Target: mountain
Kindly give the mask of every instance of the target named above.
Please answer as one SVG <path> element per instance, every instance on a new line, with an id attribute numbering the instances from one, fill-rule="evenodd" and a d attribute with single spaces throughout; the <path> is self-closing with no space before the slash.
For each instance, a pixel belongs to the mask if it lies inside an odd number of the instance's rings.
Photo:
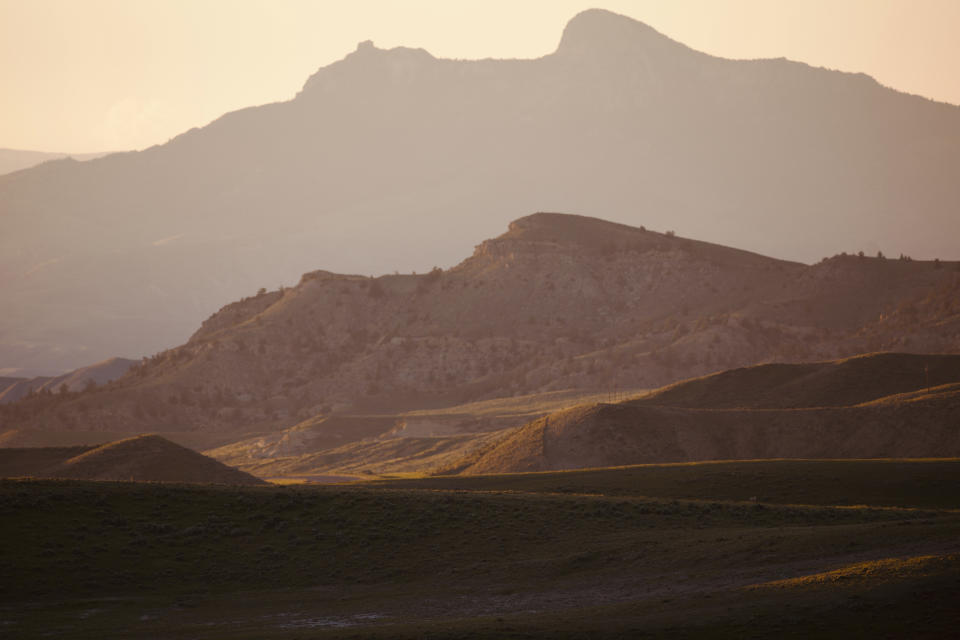
<path id="1" fill-rule="evenodd" d="M 144 435 L 109 443 L 100 446 L 26 449 L 0 449 L 0 477 L 25 476 L 118 481 L 210 483 L 242 485 L 263 484 L 261 480 L 157 436 Z"/>
<path id="2" fill-rule="evenodd" d="M 74 154 L 5 149 L 0 148 L 0 175 L 10 173 L 35 166 L 48 161 L 69 158 L 79 161 L 91 160 L 108 154 L 106 153 L 94 153 Z"/>
<path id="3" fill-rule="evenodd" d="M 30 378 L 18 378 L 14 377 L 0 378 L 0 403 L 9 403 L 20 399 L 31 393 L 36 393 L 44 391 L 53 392 L 59 392 L 65 388 L 70 391 L 79 391 L 91 385 L 99 385 L 118 378 L 126 372 L 137 361 L 121 358 L 110 358 L 101 362 L 88 366 L 57 376 L 41 376 Z"/>
<path id="4" fill-rule="evenodd" d="M 414 275 L 357 276 L 318 271 L 305 273 L 296 287 L 262 293 L 230 304 L 208 318 L 185 344 L 143 360 L 115 382 L 79 393 L 43 394 L 0 407 L 0 433 L 17 431 L 14 442 L 51 445 L 89 442 L 93 432 L 160 433 L 190 447 L 209 449 L 253 438 L 267 448 L 305 453 L 302 443 L 313 442 L 317 451 L 384 434 L 409 417 L 407 413 L 517 396 L 566 392 L 615 395 L 728 369 L 768 362 L 811 362 L 909 346 L 916 353 L 960 353 L 960 307 L 948 294 L 960 286 L 958 264 L 838 255 L 810 267 L 718 245 L 581 216 L 540 212 L 514 221 L 503 235 L 483 242 L 455 268 Z M 462 432 L 490 430 L 511 426 L 500 421 L 465 420 Z M 937 364 L 930 358 L 930 380 L 939 385 Z M 903 375 L 921 380 L 915 367 Z"/>
<path id="5" fill-rule="evenodd" d="M 592 9 L 570 20 L 555 52 L 535 60 L 443 60 L 411 47 L 382 50 L 366 42 L 343 59 L 317 70 L 293 100 L 239 110 L 145 151 L 115 154 L 88 162 L 54 161 L 0 178 L 0 294 L 12 311 L 0 317 L 0 361 L 3 367 L 68 369 L 111 355 L 142 356 L 181 343 L 197 323 L 227 301 L 288 282 L 319 265 L 340 272 L 369 274 L 452 265 L 480 237 L 489 237 L 509 220 L 535 210 L 579 211 L 805 262 L 848 250 L 956 259 L 960 196 L 960 108 L 896 92 L 861 74 L 842 73 L 785 60 L 726 60 L 696 52 L 631 19 Z"/>
<path id="6" fill-rule="evenodd" d="M 592 404 L 576 406 L 533 421 L 482 450 L 476 450 L 450 466 L 446 472 L 481 474 L 618 466 L 634 464 L 715 460 L 786 458 L 897 458 L 954 457 L 960 455 L 960 432 L 956 417 L 960 411 L 960 356 L 921 356 L 905 354 L 881 354 L 842 361 L 793 366 L 763 365 L 683 382 L 638 400 L 614 404 Z M 927 362 L 935 377 L 952 382 L 927 389 L 923 375 Z"/>

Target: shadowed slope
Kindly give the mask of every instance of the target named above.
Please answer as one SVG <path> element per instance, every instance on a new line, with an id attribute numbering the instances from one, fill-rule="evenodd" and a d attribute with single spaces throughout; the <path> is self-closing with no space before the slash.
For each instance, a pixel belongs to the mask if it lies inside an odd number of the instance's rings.
<path id="1" fill-rule="evenodd" d="M 955 393 L 929 397 L 921 407 L 895 403 L 860 407 L 778 410 L 712 410 L 616 405 L 587 406 L 564 416 L 552 416 L 527 425 L 484 454 L 449 470 L 472 474 L 571 469 L 651 463 L 717 460 L 785 458 L 868 458 L 960 456 L 960 427 L 955 420 L 960 410 L 960 398 Z"/>
<path id="2" fill-rule="evenodd" d="M 23 477 L 41 475 L 41 471 L 59 465 L 65 461 L 91 450 L 95 446 L 49 447 L 15 448 L 5 446 L 0 448 L 0 477 Z"/>
<path id="3" fill-rule="evenodd" d="M 8 461 L 0 470 L 6 476 L 20 475 L 74 479 L 233 484 L 262 484 L 261 480 L 157 436 L 145 435 L 109 443 L 98 447 L 80 447 L 40 449 L 14 449 L 0 450 L 0 462 Z"/>
<path id="4" fill-rule="evenodd" d="M 682 381 L 655 391 L 645 397 L 629 402 L 635 405 L 699 408 L 786 408 L 851 406 L 895 394 L 924 389 L 960 380 L 960 355 L 941 355 L 880 353 L 863 355 L 835 361 L 794 364 L 767 364 L 724 371 L 697 379 Z"/>
<path id="5" fill-rule="evenodd" d="M 918 391 L 917 376 L 928 370 L 936 381 L 960 379 L 960 356 L 929 357 L 903 354 L 881 354 L 832 362 L 803 365 L 764 365 L 723 373 L 674 385 L 641 399 L 618 404 L 595 404 L 578 406 L 529 423 L 504 440 L 455 464 L 446 471 L 472 474 L 569 469 L 649 463 L 734 459 L 786 458 L 868 458 L 960 456 L 960 395 L 955 382 Z M 892 395 L 877 398 L 881 391 Z"/>

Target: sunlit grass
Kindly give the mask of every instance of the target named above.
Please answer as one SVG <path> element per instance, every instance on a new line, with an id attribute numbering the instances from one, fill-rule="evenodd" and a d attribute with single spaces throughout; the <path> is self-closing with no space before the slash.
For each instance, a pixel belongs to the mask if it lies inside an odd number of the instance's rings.
<path id="1" fill-rule="evenodd" d="M 575 405 L 620 401 L 642 396 L 650 391 L 645 388 L 635 388 L 616 392 L 604 391 L 585 392 L 581 390 L 571 389 L 480 401 L 438 409 L 412 411 L 403 415 L 417 417 L 440 416 L 470 416 L 478 418 L 507 417 L 527 418 L 565 409 Z"/>
<path id="2" fill-rule="evenodd" d="M 779 589 L 834 585 L 841 583 L 849 586 L 855 582 L 872 583 L 886 582 L 908 578 L 931 576 L 960 568 L 960 555 L 955 554 L 947 555 L 928 555 L 908 557 L 891 557 L 850 564 L 831 571 L 750 585 L 744 589 Z"/>

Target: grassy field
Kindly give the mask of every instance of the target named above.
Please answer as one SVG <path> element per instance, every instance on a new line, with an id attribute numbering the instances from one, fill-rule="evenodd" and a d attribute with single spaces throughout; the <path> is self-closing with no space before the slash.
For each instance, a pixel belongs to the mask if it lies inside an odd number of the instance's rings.
<path id="1" fill-rule="evenodd" d="M 37 480 L 0 480 L 0 636 L 76 638 L 478 638 L 866 636 L 947 637 L 960 621 L 960 517 L 948 494 L 956 495 L 958 461 L 853 462 L 822 462 L 818 472 L 802 461 L 758 461 L 488 477 L 398 480 L 342 486 L 241 487 Z M 778 487 L 808 479 L 811 489 L 779 502 L 820 502 L 806 505 L 736 500 L 758 473 Z M 888 499 L 872 485 L 883 478 L 898 480 Z M 851 508 L 827 505 L 842 494 L 849 504 L 871 505 Z"/>
<path id="2" fill-rule="evenodd" d="M 706 462 L 646 465 L 570 471 L 525 473 L 476 476 L 446 476 L 416 479 L 388 478 L 373 483 L 384 488 L 399 488 L 575 494 L 725 501 L 755 501 L 765 503 L 849 506 L 860 505 L 960 509 L 960 459 L 876 460 L 767 460 Z"/>

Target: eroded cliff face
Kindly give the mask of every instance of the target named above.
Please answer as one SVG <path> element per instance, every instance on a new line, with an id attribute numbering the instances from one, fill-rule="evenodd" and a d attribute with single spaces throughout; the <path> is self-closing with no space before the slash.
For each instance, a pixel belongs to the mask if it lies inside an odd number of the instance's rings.
<path id="1" fill-rule="evenodd" d="M 387 414 L 491 398 L 564 389 L 605 390 L 648 388 L 719 370 L 773 360 L 811 361 L 883 349 L 957 351 L 960 341 L 955 297 L 958 275 L 954 264 L 839 256 L 811 267 L 703 242 L 580 216 L 536 214 L 515 221 L 504 235 L 479 244 L 473 255 L 452 269 L 372 278 L 319 271 L 306 273 L 296 287 L 257 295 L 227 306 L 207 320 L 186 344 L 147 359 L 122 379 L 87 397 L 66 397 L 49 406 L 25 405 L 3 412 L 3 429 L 34 428 L 66 429 L 86 424 L 105 431 L 271 432 L 331 414 Z"/>

